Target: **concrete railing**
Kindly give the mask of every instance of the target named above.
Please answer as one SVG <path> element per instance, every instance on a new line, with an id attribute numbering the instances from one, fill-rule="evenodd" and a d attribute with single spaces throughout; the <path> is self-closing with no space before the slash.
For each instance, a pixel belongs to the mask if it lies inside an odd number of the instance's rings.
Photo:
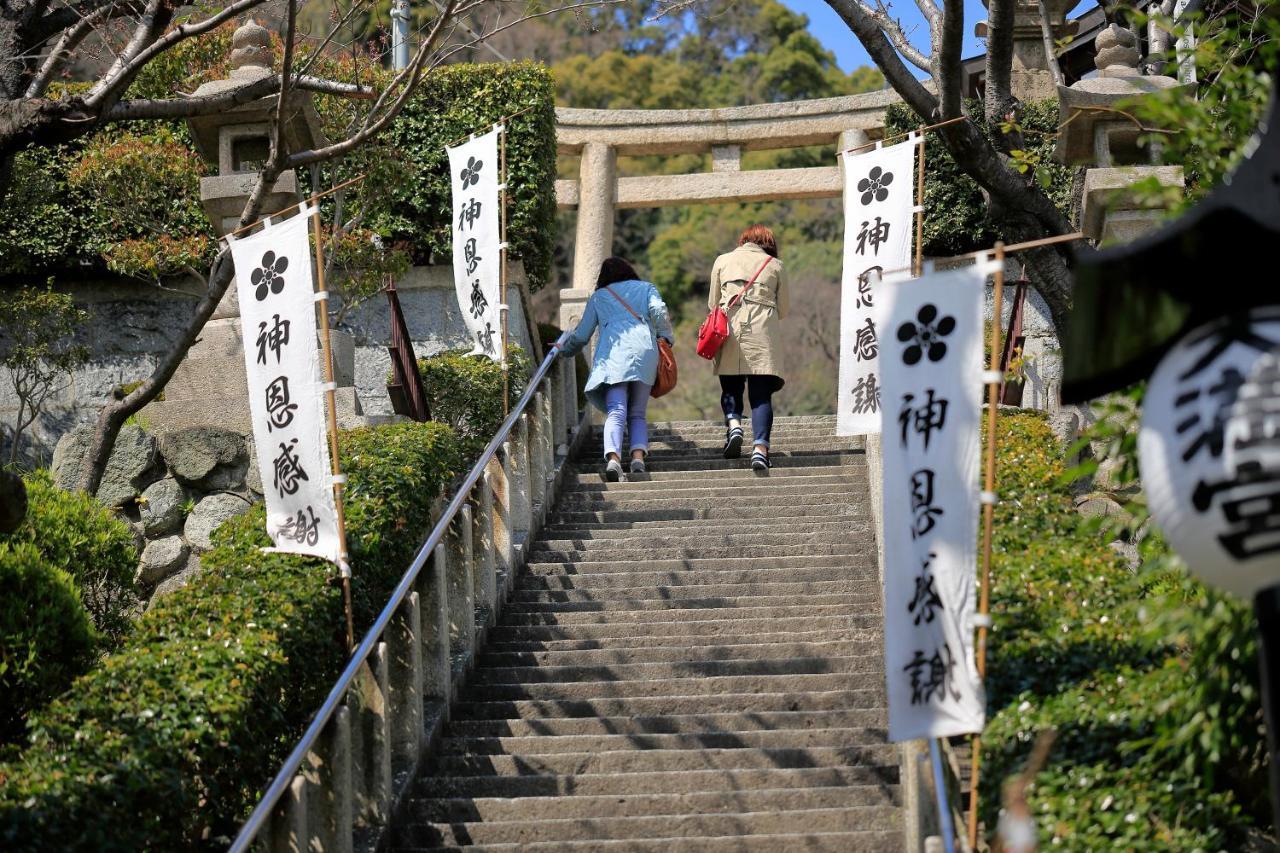
<path id="1" fill-rule="evenodd" d="M 585 433 L 586 422 L 578 417 L 576 370 L 573 359 L 557 359 L 554 351 L 543 361 L 524 394 L 450 501 L 433 512 L 433 529 L 385 607 L 350 658 L 344 672 L 234 842 L 231 850 L 310 851 L 353 853 L 382 847 L 396 813 L 447 717 L 449 703 L 456 694 L 507 597 L 513 579 L 560 486 L 567 461 Z"/>

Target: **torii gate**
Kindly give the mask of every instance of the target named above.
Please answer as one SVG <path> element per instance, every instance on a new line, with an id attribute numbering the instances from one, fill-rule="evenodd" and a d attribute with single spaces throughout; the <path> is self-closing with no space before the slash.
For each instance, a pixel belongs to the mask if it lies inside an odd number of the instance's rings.
<path id="1" fill-rule="evenodd" d="M 891 89 L 852 96 L 717 109 L 665 110 L 604 110 L 556 108 L 558 154 L 581 155 L 580 179 L 556 181 L 557 207 L 578 210 L 572 288 L 561 290 L 560 325 L 568 330 L 578 323 L 602 261 L 611 254 L 615 209 L 710 203 L 841 197 L 843 184 L 840 166 L 741 171 L 741 155 L 744 150 L 770 150 L 834 143 L 841 151 L 883 136 L 886 108 L 901 99 Z M 617 177 L 617 155 L 669 155 L 711 152 L 711 172 L 689 174 Z"/>

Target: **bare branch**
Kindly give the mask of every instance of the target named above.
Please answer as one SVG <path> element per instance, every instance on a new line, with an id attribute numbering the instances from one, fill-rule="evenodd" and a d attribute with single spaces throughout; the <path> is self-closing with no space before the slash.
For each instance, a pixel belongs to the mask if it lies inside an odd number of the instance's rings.
<path id="1" fill-rule="evenodd" d="M 113 2 L 92 10 L 65 30 L 26 90 L 24 96 L 28 98 L 39 97 L 44 93 L 57 68 L 95 27 L 107 19 L 132 12 L 139 8 L 135 2 Z"/>
<path id="2" fill-rule="evenodd" d="M 1044 0 L 1038 0 L 1040 24 L 1046 59 L 1050 71 L 1056 86 L 1064 86 L 1064 79 L 1054 46 L 1049 21 L 1048 12 Z"/>
<path id="3" fill-rule="evenodd" d="M 985 110 L 989 122 L 994 122 L 1007 112 L 1012 99 L 1011 84 L 1011 73 L 1013 57 L 1013 30 L 1015 10 L 1015 0 L 989 0 L 985 92 Z"/>
<path id="4" fill-rule="evenodd" d="M 917 114 L 928 121 L 935 118 L 938 111 L 938 101 L 914 76 L 904 63 L 880 26 L 857 0 L 827 0 L 828 5 L 845 21 L 894 89 Z"/>
<path id="5" fill-rule="evenodd" d="M 126 121 L 188 118 L 215 114 L 278 92 L 283 76 L 276 73 L 252 81 L 241 87 L 213 95 L 190 98 L 134 99 L 120 102 L 104 115 L 104 121 Z M 376 91 L 370 88 L 308 76 L 294 78 L 291 82 L 292 88 L 353 99 L 370 99 L 376 96 Z"/>
<path id="6" fill-rule="evenodd" d="M 876 22 L 896 49 L 910 62 L 922 71 L 932 74 L 934 70 L 929 58 L 925 56 L 923 52 L 913 46 L 903 30 L 899 21 L 890 16 L 888 7 L 880 0 L 876 0 L 876 7 L 872 8 L 862 4 L 866 13 Z"/>
<path id="7" fill-rule="evenodd" d="M 938 6 L 931 0 L 915 0 L 917 7 L 925 19 L 932 24 L 939 22 L 941 18 L 942 14 Z"/>
<path id="8" fill-rule="evenodd" d="M 938 64 L 936 76 L 942 108 L 941 118 L 945 120 L 963 115 L 962 100 L 963 67 L 961 54 L 963 39 L 964 19 L 963 0 L 944 0 L 944 12 L 941 30 L 941 42 L 938 48 Z"/>

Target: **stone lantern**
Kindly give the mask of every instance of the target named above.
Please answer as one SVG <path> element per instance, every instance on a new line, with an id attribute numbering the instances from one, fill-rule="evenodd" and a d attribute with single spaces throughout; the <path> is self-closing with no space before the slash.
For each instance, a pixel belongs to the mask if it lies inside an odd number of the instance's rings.
<path id="1" fill-rule="evenodd" d="M 1055 84 L 1046 54 L 1041 24 L 1040 3 L 1036 0 L 1016 0 L 1013 29 L 1013 60 L 1010 83 L 1013 96 L 1025 101 L 1055 97 Z M 1068 36 L 1074 36 L 1078 29 L 1078 22 L 1065 20 L 1068 15 L 1082 0 L 1045 0 L 1044 4 L 1052 37 L 1056 41 Z M 989 36 L 988 21 L 980 21 L 975 28 L 975 35 L 981 39 Z M 989 0 L 983 0 L 984 6 L 989 5 Z"/>
<path id="2" fill-rule="evenodd" d="M 1053 157 L 1064 164 L 1089 166 L 1085 176 L 1081 229 L 1093 240 L 1103 243 L 1124 243 L 1157 226 L 1164 213 L 1127 189 L 1138 181 L 1154 178 L 1163 185 L 1181 187 L 1183 183 L 1182 167 L 1161 165 L 1159 146 L 1142 147 L 1139 142 L 1143 133 L 1124 107 L 1136 98 L 1180 87 L 1179 83 L 1171 77 L 1142 75 L 1136 35 L 1114 23 L 1099 33 L 1095 41 L 1097 77 L 1081 79 L 1071 86 L 1058 87 L 1061 130 Z"/>
<path id="3" fill-rule="evenodd" d="M 247 435 L 252 431 L 244 367 L 244 340 L 234 281 L 164 390 L 164 398 L 143 409 L 152 431 L 160 434 L 193 427 L 217 426 Z M 218 236 L 234 231 L 270 149 L 278 97 L 273 93 L 215 114 L 187 120 L 198 151 L 218 172 L 200 180 L 201 202 Z M 229 78 L 200 85 L 192 97 L 226 94 L 273 73 L 274 62 L 270 31 L 250 20 L 233 33 Z M 354 343 L 350 334 L 332 332 L 339 423 L 345 428 L 362 423 L 362 411 L 354 387 Z M 289 153 L 326 145 L 309 92 L 293 90 L 287 98 L 284 140 Z M 265 196 L 259 217 L 271 216 L 301 202 L 296 174 L 291 169 L 282 173 Z"/>
<path id="4" fill-rule="evenodd" d="M 258 171 L 268 157 L 279 96 L 271 94 L 213 115 L 190 118 L 188 122 L 197 150 L 206 160 L 217 167 L 217 174 L 200 179 L 201 202 L 218 235 L 234 230 L 256 180 Z M 191 97 L 219 95 L 241 88 L 273 73 L 274 61 L 270 32 L 251 20 L 237 29 L 232 38 L 231 71 L 227 79 L 211 81 L 199 87 Z M 326 144 L 309 92 L 292 90 L 286 99 L 285 144 L 289 152 L 313 149 Z M 291 169 L 279 176 L 265 198 L 260 216 L 268 216 L 299 202 L 297 177 Z"/>

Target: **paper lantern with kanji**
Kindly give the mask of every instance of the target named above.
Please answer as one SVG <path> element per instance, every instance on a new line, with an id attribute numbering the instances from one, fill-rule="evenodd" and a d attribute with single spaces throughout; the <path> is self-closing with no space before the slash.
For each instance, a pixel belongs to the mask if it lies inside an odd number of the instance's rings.
<path id="1" fill-rule="evenodd" d="M 1143 480 L 1152 516 L 1191 571 L 1210 584 L 1247 598 L 1280 581 L 1280 307 L 1269 307 L 1215 321 L 1190 332 L 1166 354 L 1153 373 L 1146 393 L 1138 445 Z"/>

